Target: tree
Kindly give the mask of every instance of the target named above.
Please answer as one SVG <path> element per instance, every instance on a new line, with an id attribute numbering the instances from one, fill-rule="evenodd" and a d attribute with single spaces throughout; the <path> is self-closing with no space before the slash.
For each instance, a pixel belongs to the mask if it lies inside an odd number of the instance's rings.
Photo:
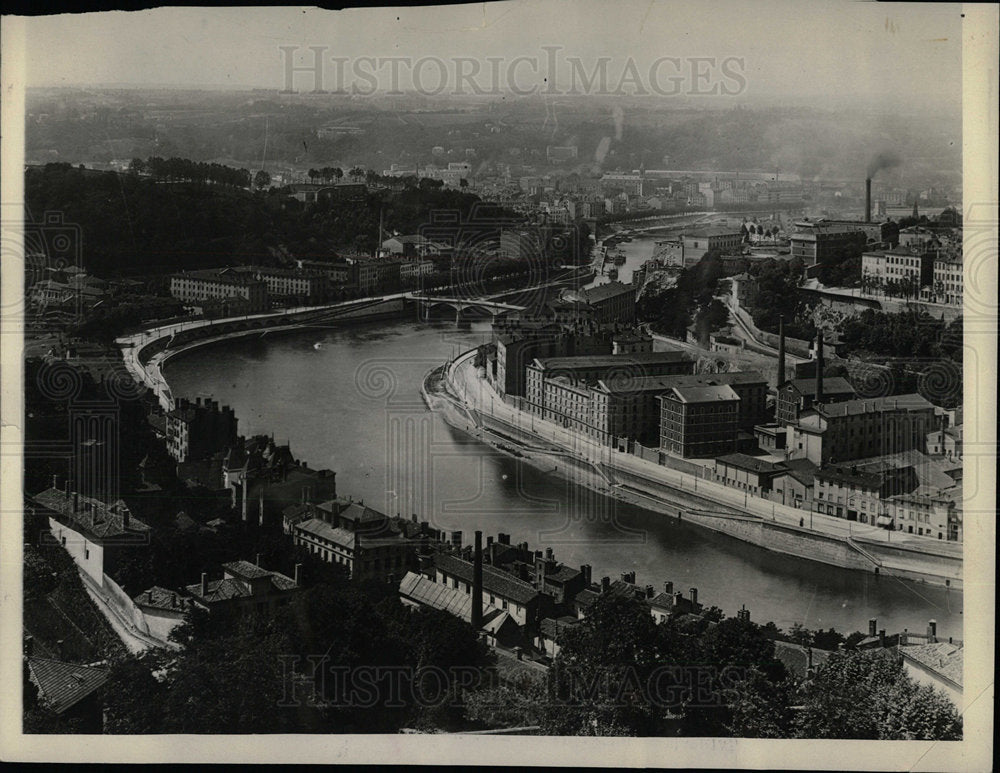
<path id="1" fill-rule="evenodd" d="M 260 190 L 270 186 L 271 178 L 269 174 L 264 170 L 259 170 L 254 176 L 254 185 L 256 189 Z"/>
<path id="2" fill-rule="evenodd" d="M 918 687 L 906 674 L 898 657 L 889 651 L 880 650 L 833 653 L 811 682 L 804 686 L 805 701 L 796 722 L 798 737 L 887 740 L 961 740 L 962 721 L 953 705 L 930 687 Z"/>
<path id="3" fill-rule="evenodd" d="M 651 735 L 656 733 L 665 714 L 670 708 L 661 699 L 669 696 L 669 680 L 654 680 L 656 667 L 684 661 L 684 643 L 670 624 L 657 626 L 645 605 L 633 598 L 601 596 L 581 624 L 563 632 L 560 642 L 560 649 L 550 674 L 550 700 L 542 707 L 542 727 L 550 734 L 597 735 Z"/>

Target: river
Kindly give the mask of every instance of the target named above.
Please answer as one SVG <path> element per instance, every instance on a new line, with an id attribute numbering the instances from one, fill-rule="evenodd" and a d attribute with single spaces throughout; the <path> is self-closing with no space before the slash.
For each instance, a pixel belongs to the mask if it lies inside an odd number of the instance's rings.
<path id="1" fill-rule="evenodd" d="M 294 455 L 312 466 L 336 470 L 338 491 L 390 513 L 413 514 L 447 531 L 462 530 L 466 542 L 477 528 L 486 534 L 509 533 L 513 542 L 528 541 L 534 549 L 553 547 L 556 557 L 569 565 L 592 564 L 594 578 L 635 570 L 637 583 L 661 588 L 666 580 L 685 593 L 696 586 L 700 603 L 719 606 L 729 615 L 745 604 L 753 620 L 787 628 L 797 621 L 810 629 L 834 627 L 841 632 L 865 630 L 871 616 L 890 633 L 904 629 L 923 632 L 929 619 L 937 619 L 939 635 L 962 637 L 962 593 L 844 570 L 775 553 L 596 494 L 483 445 L 448 425 L 424 405 L 418 390 L 425 373 L 457 353 L 490 339 L 489 323 L 401 320 L 302 330 L 292 333 L 233 340 L 192 350 L 169 361 L 164 370 L 175 397 L 210 396 L 235 409 L 241 434 L 272 433 L 278 442 L 289 442 Z"/>

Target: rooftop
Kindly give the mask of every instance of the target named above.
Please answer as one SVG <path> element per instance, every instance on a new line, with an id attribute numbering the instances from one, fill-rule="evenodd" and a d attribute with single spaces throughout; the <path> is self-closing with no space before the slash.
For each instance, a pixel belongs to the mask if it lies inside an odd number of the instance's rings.
<path id="1" fill-rule="evenodd" d="M 38 687 L 41 694 L 56 714 L 61 714 L 87 697 L 106 683 L 109 675 L 109 668 L 79 665 L 46 658 L 30 657 L 27 661 L 32 680 Z"/>
<path id="2" fill-rule="evenodd" d="M 580 294 L 585 298 L 587 302 L 592 304 L 622 295 L 636 292 L 635 288 L 631 283 L 625 284 L 618 281 L 613 281 L 598 286 L 580 291 Z"/>
<path id="3" fill-rule="evenodd" d="M 154 586 L 134 596 L 133 601 L 139 606 L 158 609 L 173 610 L 180 612 L 185 610 L 190 606 L 191 598 L 182 594 L 158 586 Z"/>
<path id="4" fill-rule="evenodd" d="M 643 352 L 619 355 L 599 355 L 535 358 L 531 366 L 544 370 L 577 371 L 609 367 L 619 367 L 623 369 L 633 368 L 640 369 L 645 365 L 689 361 L 689 357 L 686 353 L 681 351 L 672 350 L 659 352 Z"/>
<path id="5" fill-rule="evenodd" d="M 683 403 L 703 403 L 719 401 L 730 401 L 737 402 L 740 398 L 729 385 L 719 385 L 717 386 L 693 386 L 671 387 L 664 397 L 670 396 Z"/>
<path id="6" fill-rule="evenodd" d="M 210 269 L 187 271 L 173 274 L 172 278 L 191 279 L 197 279 L 235 285 L 254 285 L 264 281 L 246 273 L 229 267 L 220 269 Z"/>
<path id="7" fill-rule="evenodd" d="M 933 405 L 919 394 L 913 393 L 893 396 L 850 400 L 837 403 L 815 405 L 816 411 L 827 417 L 839 417 L 873 412 L 933 410 Z"/>
<path id="8" fill-rule="evenodd" d="M 736 452 L 717 457 L 716 461 L 727 465 L 754 472 L 773 473 L 782 472 L 788 468 L 783 462 L 775 462 L 762 458 L 754 457 L 744 453 Z"/>
<path id="9" fill-rule="evenodd" d="M 99 500 L 54 488 L 50 488 L 33 497 L 36 503 L 57 514 L 72 528 L 79 528 L 100 539 L 109 539 L 126 535 L 145 535 L 149 530 L 149 526 L 131 515 L 125 503 L 120 500 L 110 506 Z M 128 527 L 123 521 L 128 513 Z"/>
<path id="10" fill-rule="evenodd" d="M 841 377 L 823 377 L 823 389 L 824 395 L 855 394 L 855 390 L 847 380 Z M 792 388 L 803 396 L 816 396 L 816 378 L 797 378 L 785 382 L 781 388 Z"/>
<path id="11" fill-rule="evenodd" d="M 483 564 L 483 584 L 484 590 L 521 604 L 527 604 L 539 595 L 539 591 L 529 583 L 519 579 L 508 573 Z M 435 567 L 442 571 L 471 584 L 473 579 L 473 563 L 451 555 L 439 553 L 434 558 Z"/>
<path id="12" fill-rule="evenodd" d="M 295 529 L 329 541 L 339 546 L 353 549 L 355 546 L 356 534 L 350 530 L 339 527 L 335 527 L 323 520 L 316 518 L 309 518 L 295 525 Z"/>
<path id="13" fill-rule="evenodd" d="M 954 644 L 942 642 L 900 647 L 899 651 L 902 655 L 929 670 L 933 671 L 961 688 L 963 684 L 963 647 Z"/>
<path id="14" fill-rule="evenodd" d="M 433 581 L 420 574 L 408 571 L 401 581 L 399 587 L 400 595 L 422 604 L 447 612 L 461 618 L 467 622 L 471 622 L 472 604 L 472 595 Z M 485 619 L 488 615 L 499 611 L 495 607 L 484 602 L 483 609 Z"/>

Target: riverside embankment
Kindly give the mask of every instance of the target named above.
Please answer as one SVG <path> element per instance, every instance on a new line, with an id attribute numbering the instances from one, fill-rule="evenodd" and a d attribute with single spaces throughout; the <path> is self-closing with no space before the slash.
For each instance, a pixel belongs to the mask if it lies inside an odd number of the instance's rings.
<path id="1" fill-rule="evenodd" d="M 474 350 L 455 358 L 438 379 L 425 382 L 426 400 L 435 399 L 446 420 L 501 450 L 521 456 L 536 465 L 546 465 L 581 486 L 692 523 L 778 553 L 842 568 L 958 589 L 962 587 L 962 545 L 935 542 L 870 526 L 815 514 L 756 497 L 703 478 L 600 445 L 590 439 L 512 407 L 500 398 L 472 365 Z"/>

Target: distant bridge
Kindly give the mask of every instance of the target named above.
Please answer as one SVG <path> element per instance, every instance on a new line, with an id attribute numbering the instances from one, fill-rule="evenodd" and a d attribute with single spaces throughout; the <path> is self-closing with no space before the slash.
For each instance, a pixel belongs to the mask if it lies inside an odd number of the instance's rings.
<path id="1" fill-rule="evenodd" d="M 432 312 L 448 309 L 455 311 L 456 319 L 469 312 L 473 312 L 481 316 L 487 316 L 494 317 L 505 312 L 523 310 L 525 306 L 482 299 L 430 296 L 426 296 L 410 293 L 407 297 L 408 301 L 416 304 L 420 311 L 422 317 L 428 317 Z"/>

